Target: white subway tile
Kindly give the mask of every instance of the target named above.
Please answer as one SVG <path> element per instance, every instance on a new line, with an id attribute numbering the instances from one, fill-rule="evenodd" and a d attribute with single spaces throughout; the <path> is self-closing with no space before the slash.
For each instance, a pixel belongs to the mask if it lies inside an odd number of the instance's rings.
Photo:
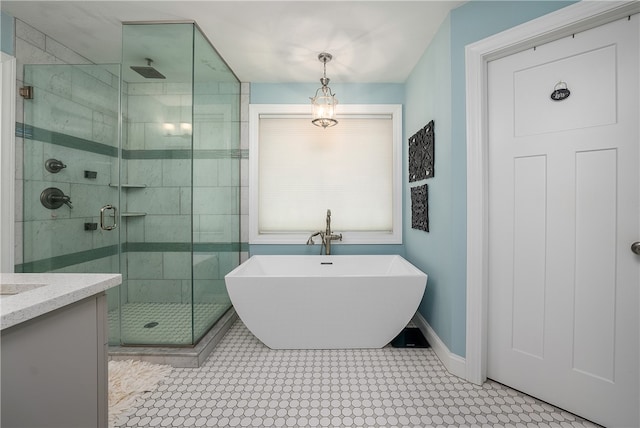
<path id="1" fill-rule="evenodd" d="M 240 230 L 240 241 L 243 242 L 248 242 L 249 240 L 249 216 L 248 214 L 244 214 L 240 216 L 240 225 L 241 223 Z"/>
<path id="2" fill-rule="evenodd" d="M 14 261 L 15 265 L 23 263 L 23 221 L 16 221 L 15 224 L 14 235 L 15 233 L 14 244 Z M 16 211 L 16 220 L 22 217 L 18 217 L 18 213 Z"/>
<path id="3" fill-rule="evenodd" d="M 60 43 L 48 36 L 45 36 L 45 50 L 49 53 L 60 59 L 63 62 L 69 64 L 91 64 L 92 62 Z"/>
<path id="4" fill-rule="evenodd" d="M 21 79 L 24 74 L 24 64 L 50 64 L 63 63 L 59 59 L 22 39 L 16 39 L 16 75 Z"/>
<path id="5" fill-rule="evenodd" d="M 29 43 L 34 46 L 39 48 L 44 51 L 46 46 L 45 39 L 46 38 L 45 34 L 19 19 L 15 19 L 15 29 L 16 39 L 21 39 Z"/>
<path id="6" fill-rule="evenodd" d="M 248 122 L 249 118 L 249 108 L 250 96 L 247 94 L 243 95 L 241 95 L 240 116 L 240 121 L 243 122 Z"/>

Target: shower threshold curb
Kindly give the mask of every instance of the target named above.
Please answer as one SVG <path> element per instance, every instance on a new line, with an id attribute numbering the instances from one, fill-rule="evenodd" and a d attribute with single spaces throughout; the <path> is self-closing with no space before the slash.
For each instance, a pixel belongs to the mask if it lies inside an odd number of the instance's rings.
<path id="1" fill-rule="evenodd" d="M 119 346 L 109 346 L 108 352 L 109 360 L 134 360 L 145 361 L 151 363 L 168 365 L 178 368 L 197 368 L 201 366 L 232 325 L 239 318 L 234 308 L 232 306 L 217 322 L 194 347 L 183 347 Z"/>

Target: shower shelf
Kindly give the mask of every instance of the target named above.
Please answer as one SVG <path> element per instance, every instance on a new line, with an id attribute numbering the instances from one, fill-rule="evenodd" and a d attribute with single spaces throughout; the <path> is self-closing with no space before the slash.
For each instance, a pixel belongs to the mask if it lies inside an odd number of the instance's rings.
<path id="1" fill-rule="evenodd" d="M 148 214 L 144 212 L 124 212 L 120 214 L 123 217 L 138 217 L 145 216 Z"/>
<path id="2" fill-rule="evenodd" d="M 126 188 L 145 188 L 148 186 L 145 184 L 123 184 L 119 187 Z M 109 186 L 112 187 L 118 187 L 120 186 L 117 184 L 110 183 Z"/>

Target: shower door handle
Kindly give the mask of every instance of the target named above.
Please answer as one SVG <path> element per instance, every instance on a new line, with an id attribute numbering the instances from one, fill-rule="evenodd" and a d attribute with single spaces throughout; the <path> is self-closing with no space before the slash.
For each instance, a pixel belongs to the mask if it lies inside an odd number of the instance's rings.
<path id="1" fill-rule="evenodd" d="M 117 208 L 111 205 L 104 205 L 100 210 L 100 225 L 101 229 L 106 230 L 112 230 L 116 228 L 117 226 L 116 218 L 117 212 Z M 113 223 L 110 225 L 105 225 L 105 212 L 107 211 L 109 210 L 113 211 Z"/>

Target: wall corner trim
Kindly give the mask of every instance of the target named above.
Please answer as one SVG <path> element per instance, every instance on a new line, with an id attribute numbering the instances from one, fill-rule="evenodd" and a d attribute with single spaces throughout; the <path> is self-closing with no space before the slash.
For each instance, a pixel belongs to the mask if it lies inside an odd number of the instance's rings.
<path id="1" fill-rule="evenodd" d="M 15 254 L 15 142 L 16 78 L 16 61 L 14 57 L 1 52 L 0 73 L 0 108 L 2 112 L 0 128 L 0 179 L 0 198 L 2 202 L 0 209 L 0 272 L 14 272 Z"/>
<path id="2" fill-rule="evenodd" d="M 422 315 L 418 312 L 416 312 L 413 321 L 423 334 L 436 354 L 449 373 L 455 376 L 468 380 L 466 377 L 466 362 L 464 358 L 451 352 Z"/>

